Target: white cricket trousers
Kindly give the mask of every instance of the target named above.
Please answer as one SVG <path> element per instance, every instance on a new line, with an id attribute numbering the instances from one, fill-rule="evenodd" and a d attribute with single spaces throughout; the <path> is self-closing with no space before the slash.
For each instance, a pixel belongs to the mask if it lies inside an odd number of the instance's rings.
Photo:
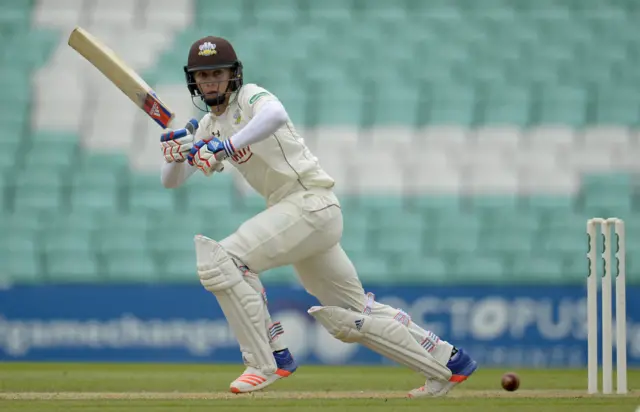
<path id="1" fill-rule="evenodd" d="M 337 306 L 358 311 L 363 311 L 366 303 L 365 293 L 354 266 L 340 245 L 343 228 L 343 219 L 338 199 L 331 190 L 322 188 L 311 189 L 294 193 L 245 222 L 240 226 L 236 232 L 219 242 L 230 255 L 238 259 L 253 272 L 258 274 L 273 268 L 288 265 L 292 265 L 306 291 L 317 298 L 323 306 Z"/>

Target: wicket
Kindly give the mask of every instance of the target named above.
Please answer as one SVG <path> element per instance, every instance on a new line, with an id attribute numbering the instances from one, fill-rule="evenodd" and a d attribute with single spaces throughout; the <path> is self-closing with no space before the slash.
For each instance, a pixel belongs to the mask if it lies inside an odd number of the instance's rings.
<path id="1" fill-rule="evenodd" d="M 587 299 L 588 351 L 588 394 L 598 393 L 598 317 L 597 298 L 598 294 L 597 271 L 597 252 L 598 248 L 597 229 L 599 225 L 603 242 L 602 258 L 604 265 L 601 284 L 602 361 L 603 378 L 602 389 L 602 394 L 611 394 L 613 390 L 612 339 L 612 275 L 611 244 L 612 226 L 615 233 L 615 242 L 616 276 L 615 281 L 616 303 L 616 370 L 617 374 L 616 387 L 618 394 L 627 394 L 626 322 L 625 262 L 625 228 L 623 220 L 616 218 L 592 218 L 587 221 L 588 252 Z"/>

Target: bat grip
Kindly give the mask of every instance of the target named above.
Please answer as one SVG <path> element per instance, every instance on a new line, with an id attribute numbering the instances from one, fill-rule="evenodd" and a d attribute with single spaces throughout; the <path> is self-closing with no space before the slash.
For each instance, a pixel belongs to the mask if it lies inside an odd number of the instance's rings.
<path id="1" fill-rule="evenodd" d="M 171 140 L 178 139 L 184 137 L 188 135 L 195 135 L 195 132 L 198 128 L 198 123 L 196 119 L 192 119 L 188 121 L 184 128 L 178 129 L 175 130 L 166 136 L 166 140 Z"/>
<path id="2" fill-rule="evenodd" d="M 190 134 L 194 135 L 196 131 L 199 127 L 197 120 L 192 118 L 192 119 L 189 120 L 185 126 L 185 128 L 189 133 Z"/>
<path id="3" fill-rule="evenodd" d="M 173 139 L 176 139 L 184 137 L 190 134 L 187 129 L 183 128 L 182 129 L 178 129 L 174 131 L 173 132 Z"/>

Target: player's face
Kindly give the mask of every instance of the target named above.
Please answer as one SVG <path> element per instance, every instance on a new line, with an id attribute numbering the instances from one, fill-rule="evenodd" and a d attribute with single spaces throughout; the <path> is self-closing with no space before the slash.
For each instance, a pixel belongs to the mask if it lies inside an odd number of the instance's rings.
<path id="1" fill-rule="evenodd" d="M 214 70 L 206 70 L 195 72 L 194 77 L 200 91 L 205 97 L 212 98 L 216 97 L 220 93 L 225 93 L 231 76 L 231 70 L 227 69 L 216 69 Z"/>

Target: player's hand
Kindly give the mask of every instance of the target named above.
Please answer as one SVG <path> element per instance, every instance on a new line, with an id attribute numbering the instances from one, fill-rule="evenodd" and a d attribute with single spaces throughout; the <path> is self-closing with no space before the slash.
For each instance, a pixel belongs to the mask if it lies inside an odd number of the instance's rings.
<path id="1" fill-rule="evenodd" d="M 190 165 L 194 166 L 201 170 L 205 175 L 209 175 L 218 170 L 221 169 L 221 161 L 216 158 L 216 151 L 210 149 L 215 147 L 215 143 L 210 147 L 209 143 L 213 142 L 213 138 L 206 138 L 195 143 L 187 156 L 187 159 Z"/>
<path id="2" fill-rule="evenodd" d="M 198 128 L 198 123 L 196 119 L 191 119 L 184 128 L 175 130 L 167 129 L 161 136 L 161 148 L 165 159 L 168 163 L 175 162 L 182 162 L 186 160 L 189 152 L 193 147 L 195 130 Z"/>
<path id="3" fill-rule="evenodd" d="M 217 138 L 213 137 L 207 142 L 207 147 L 208 151 L 212 152 L 217 160 L 220 161 L 224 160 L 230 157 L 235 153 L 235 149 L 229 139 L 222 141 Z"/>

